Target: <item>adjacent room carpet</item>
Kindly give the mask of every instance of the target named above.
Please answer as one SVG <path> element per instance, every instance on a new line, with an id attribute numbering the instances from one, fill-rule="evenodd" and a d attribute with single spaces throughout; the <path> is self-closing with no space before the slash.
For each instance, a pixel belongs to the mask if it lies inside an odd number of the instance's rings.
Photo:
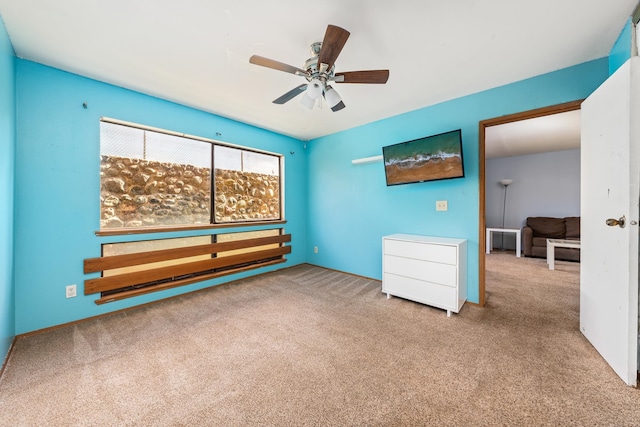
<path id="1" fill-rule="evenodd" d="M 313 425 L 317 426 L 486 425 L 541 425 L 636 426 L 640 424 L 640 392 L 623 384 L 579 331 L 579 264 L 559 261 L 554 272 L 547 269 L 544 259 L 517 258 L 511 253 L 498 253 L 487 256 L 488 303 L 484 309 L 466 303 L 460 313 L 447 319 L 445 311 L 381 294 L 381 282 L 304 264 L 59 329 L 18 339 L 0 382 L 0 426 L 147 426 L 264 426 Z"/>

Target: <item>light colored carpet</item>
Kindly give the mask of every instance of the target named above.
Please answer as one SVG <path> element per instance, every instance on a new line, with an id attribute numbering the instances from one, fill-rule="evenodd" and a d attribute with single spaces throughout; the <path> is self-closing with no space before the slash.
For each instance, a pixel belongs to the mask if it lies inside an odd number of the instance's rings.
<path id="1" fill-rule="evenodd" d="M 543 259 L 516 258 L 512 253 L 488 255 L 487 272 L 488 303 L 486 309 L 466 304 L 460 314 L 447 318 L 444 311 L 397 298 L 386 299 L 379 282 L 307 265 L 303 265 L 45 333 L 18 339 L 0 383 L 0 426 L 131 425 L 179 426 L 310 425 L 323 426 L 368 425 L 541 425 L 636 426 L 640 424 L 640 392 L 623 384 L 579 332 L 579 264 L 559 262 L 555 271 L 549 271 Z"/>

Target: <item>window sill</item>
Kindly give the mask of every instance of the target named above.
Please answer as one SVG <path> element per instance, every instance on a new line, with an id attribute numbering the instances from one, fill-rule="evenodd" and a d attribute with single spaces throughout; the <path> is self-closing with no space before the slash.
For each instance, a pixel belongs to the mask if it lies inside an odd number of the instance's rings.
<path id="1" fill-rule="evenodd" d="M 153 227 L 135 228 L 124 228 L 104 230 L 99 230 L 95 232 L 95 236 L 109 236 L 158 233 L 182 231 L 217 229 L 237 227 L 244 227 L 266 225 L 285 224 L 287 220 L 272 220 L 270 221 L 240 222 L 217 224 L 188 225 L 176 226 Z"/>

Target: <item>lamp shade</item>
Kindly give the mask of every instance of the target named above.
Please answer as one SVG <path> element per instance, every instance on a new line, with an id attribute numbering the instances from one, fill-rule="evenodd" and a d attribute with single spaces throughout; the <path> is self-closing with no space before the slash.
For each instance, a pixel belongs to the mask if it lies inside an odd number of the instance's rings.
<path id="1" fill-rule="evenodd" d="M 300 101 L 300 103 L 304 106 L 309 109 L 313 109 L 315 105 L 316 99 L 312 98 L 305 90 L 305 92 L 303 96 Z"/>
<path id="2" fill-rule="evenodd" d="M 337 92 L 329 85 L 327 85 L 324 94 L 326 101 L 330 108 L 332 108 L 342 101 L 341 98 Z"/>
<path id="3" fill-rule="evenodd" d="M 503 179 L 499 182 L 505 187 L 513 183 L 513 180 L 511 179 Z"/>
<path id="4" fill-rule="evenodd" d="M 306 94 L 313 99 L 317 99 L 321 97 L 324 90 L 324 85 L 321 80 L 317 79 L 312 79 L 309 83 L 306 90 Z"/>

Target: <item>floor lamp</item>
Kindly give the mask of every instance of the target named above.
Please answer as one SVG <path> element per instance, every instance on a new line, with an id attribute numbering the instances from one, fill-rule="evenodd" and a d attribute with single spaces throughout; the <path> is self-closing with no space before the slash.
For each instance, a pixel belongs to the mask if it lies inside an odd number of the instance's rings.
<path id="1" fill-rule="evenodd" d="M 502 227 L 504 230 L 505 226 L 505 214 L 506 210 L 507 190 L 508 186 L 513 183 L 513 179 L 502 179 L 499 184 L 502 184 L 504 188 L 503 209 L 502 216 Z M 501 250 L 504 250 L 504 232 L 502 232 L 501 243 Z"/>

